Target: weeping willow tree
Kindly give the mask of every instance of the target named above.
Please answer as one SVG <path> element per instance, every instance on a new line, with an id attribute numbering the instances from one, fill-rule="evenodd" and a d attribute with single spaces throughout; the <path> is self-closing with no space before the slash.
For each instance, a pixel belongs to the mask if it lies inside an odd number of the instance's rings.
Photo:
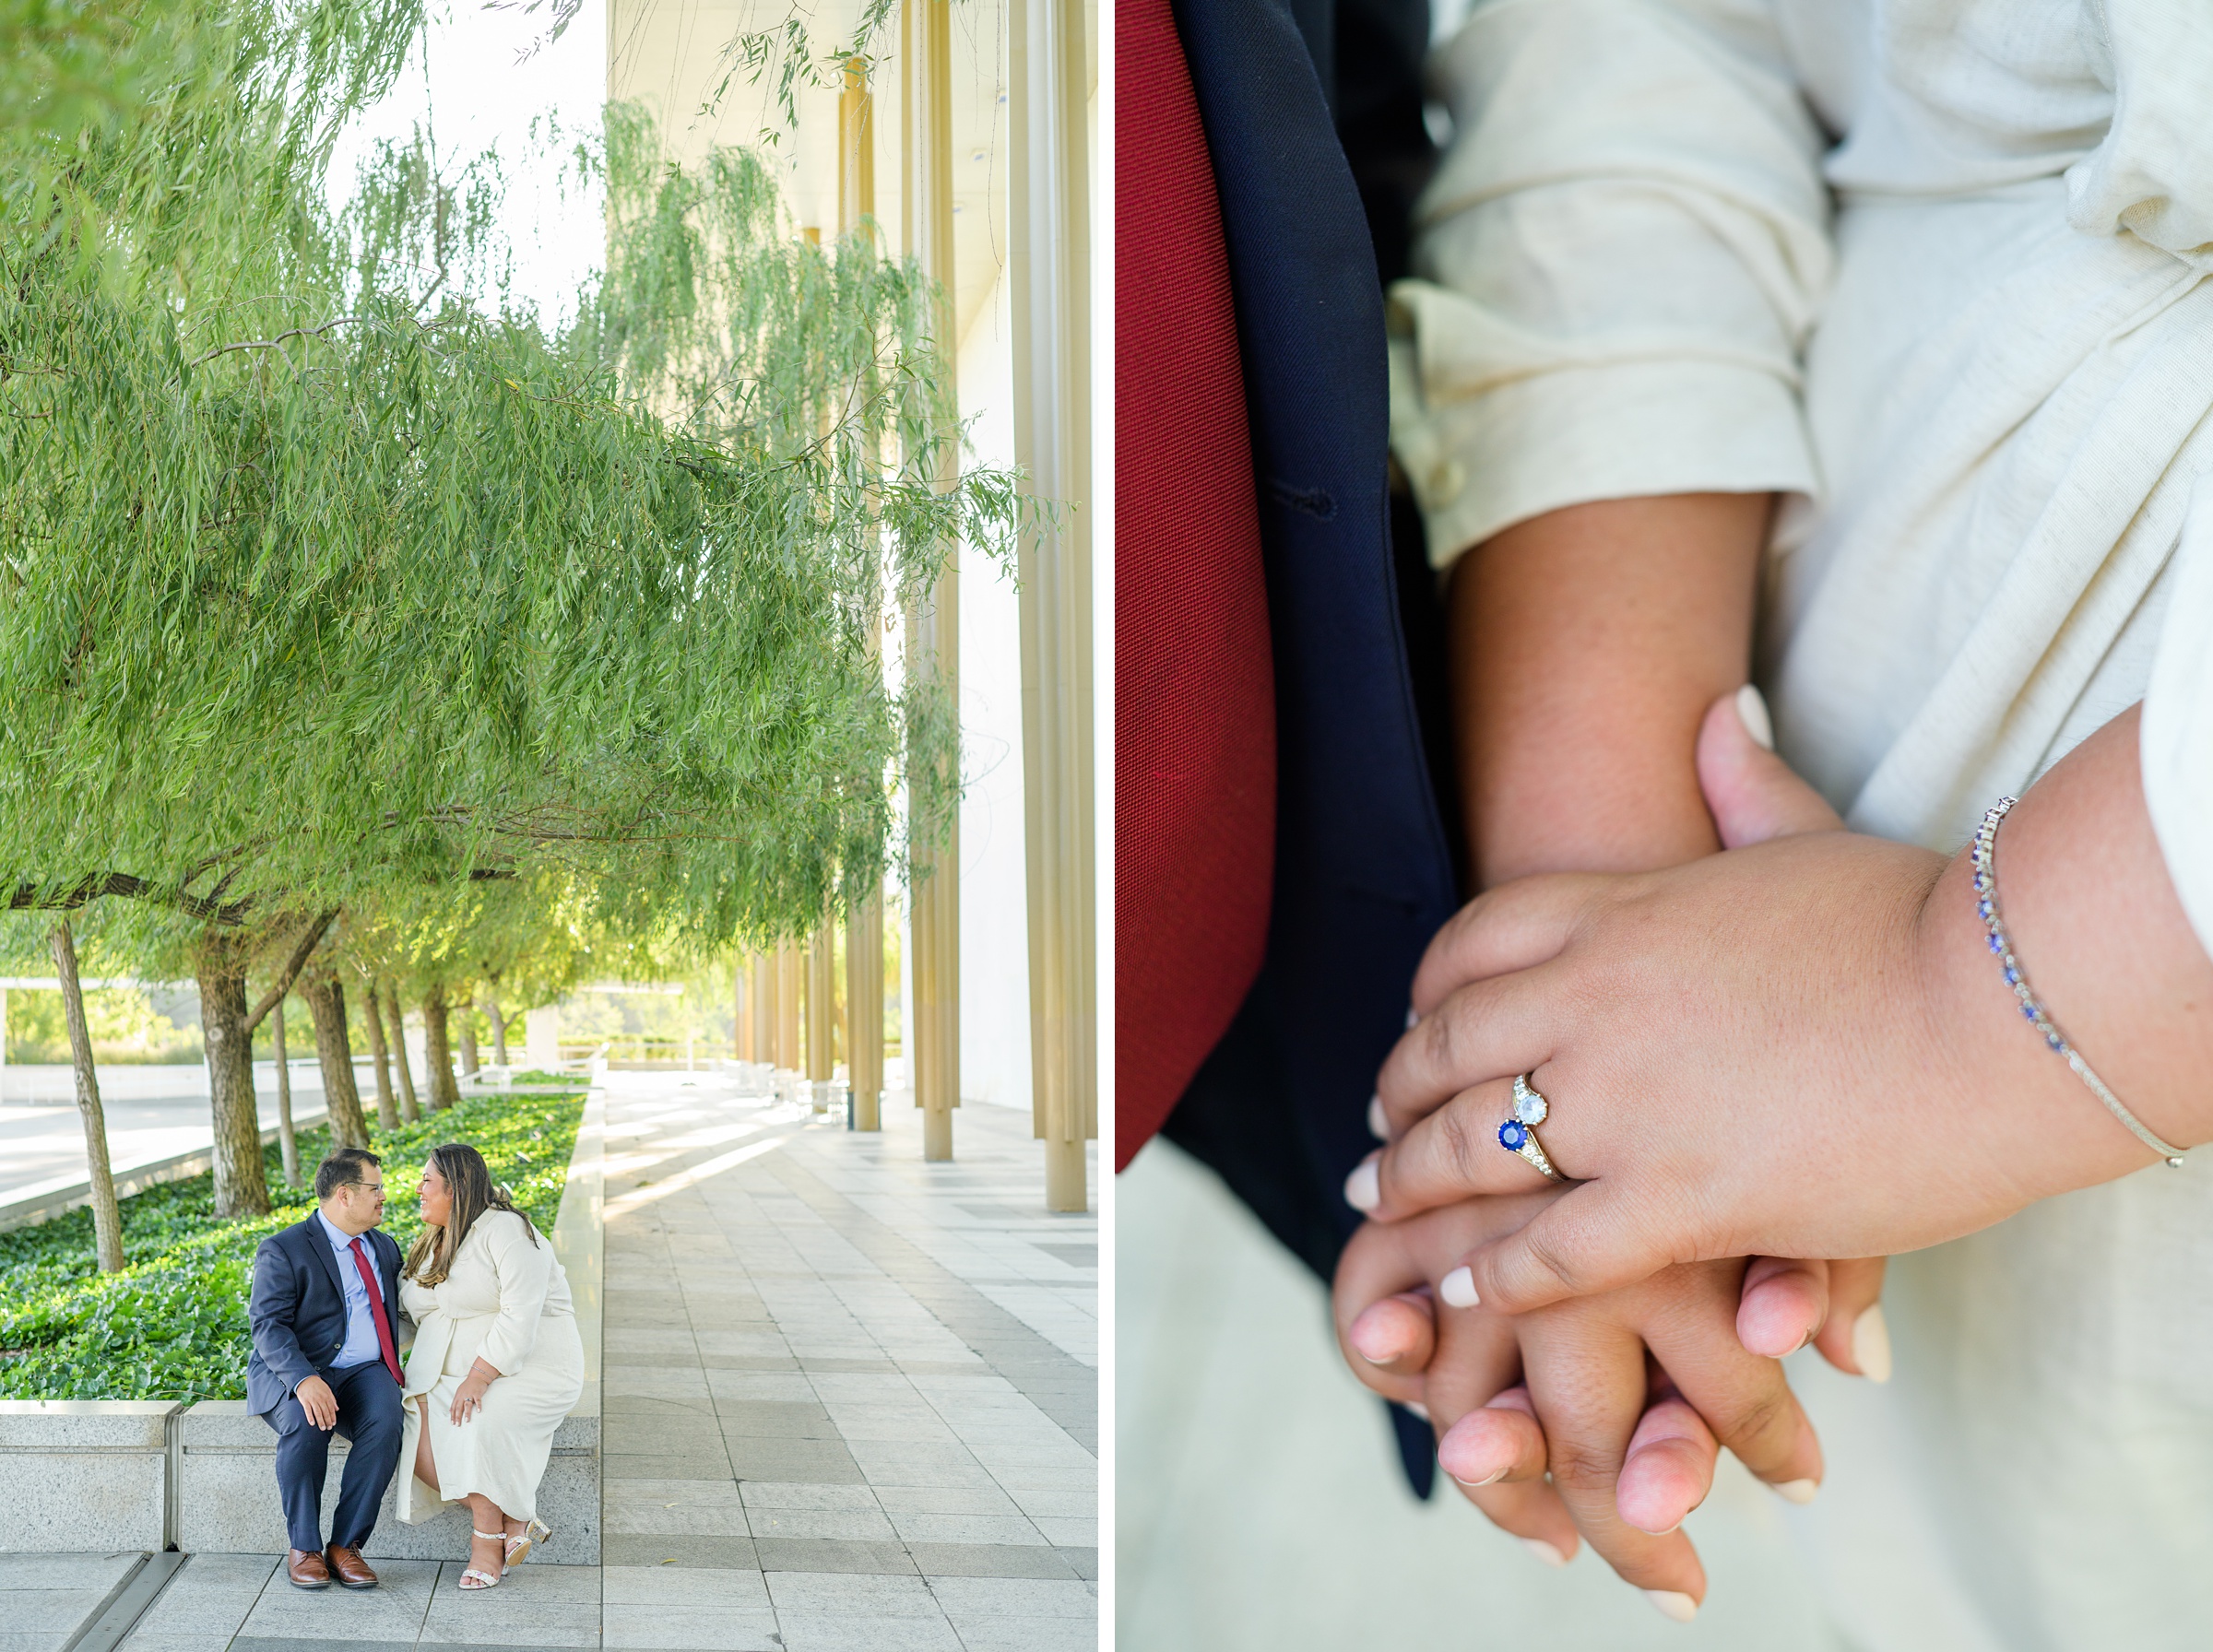
<path id="1" fill-rule="evenodd" d="M 601 156 L 610 249 L 606 272 L 558 327 L 508 303 L 498 277 L 496 168 L 445 179 L 421 146 L 385 148 L 343 211 L 327 206 L 326 158 L 344 121 L 388 87 L 421 19 L 412 0 L 243 0 L 149 16 L 190 71 L 79 125 L 0 122 L 0 904 L 65 913 L 95 902 L 135 905 L 155 948 L 183 947 L 200 983 L 213 1096 L 218 1210 L 235 1215 L 266 1209 L 248 1054 L 251 1036 L 347 907 L 555 868 L 612 909 L 651 910 L 670 935 L 766 937 L 806 930 L 843 888 L 871 888 L 893 856 L 889 775 L 949 738 L 949 708 L 886 694 L 871 647 L 888 611 L 925 586 L 957 538 L 1004 549 L 1017 513 L 1012 478 L 974 469 L 950 492 L 930 484 L 953 425 L 926 283 L 860 240 L 818 250 L 789 231 L 764 168 L 732 151 L 689 171 L 666 162 L 644 117 L 615 111 Z"/>

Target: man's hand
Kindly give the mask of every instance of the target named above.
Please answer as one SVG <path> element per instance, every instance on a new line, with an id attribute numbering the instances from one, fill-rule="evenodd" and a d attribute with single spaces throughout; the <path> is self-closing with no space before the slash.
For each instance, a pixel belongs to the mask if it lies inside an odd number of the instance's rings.
<path id="1" fill-rule="evenodd" d="M 1565 1304 L 1514 1319 L 1479 1309 L 1455 1308 L 1424 1296 L 1470 1246 L 1520 1226 L 1558 1195 L 1544 1193 L 1467 1202 L 1355 1234 L 1338 1268 L 1334 1303 L 1341 1341 L 1354 1372 L 1385 1397 L 1424 1405 L 1439 1434 L 1438 1461 L 1485 1515 L 1552 1564 L 1565 1564 L 1582 1536 L 1612 1566 L 1672 1616 L 1693 1611 L 1707 1585 L 1694 1548 L 1676 1528 L 1708 1493 L 1719 1446 L 1727 1445 L 1759 1477 L 1796 1502 L 1811 1497 L 1822 1471 L 1818 1444 L 1774 1361 L 1746 1352 L 1738 1329 L 1744 1263 L 1719 1262 L 1673 1269 L 1627 1292 Z"/>
<path id="2" fill-rule="evenodd" d="M 296 1386 L 294 1395 L 310 1422 L 320 1431 L 327 1432 L 333 1428 L 337 1419 L 337 1408 L 335 1395 L 324 1378 L 318 1375 L 310 1375 Z"/>

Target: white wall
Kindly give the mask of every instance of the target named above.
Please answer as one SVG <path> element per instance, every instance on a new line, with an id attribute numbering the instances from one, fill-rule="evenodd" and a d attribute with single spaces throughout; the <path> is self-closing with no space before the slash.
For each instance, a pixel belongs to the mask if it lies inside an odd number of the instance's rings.
<path id="1" fill-rule="evenodd" d="M 961 811 L 961 1092 L 963 1099 L 1026 1109 L 1031 1105 L 1019 609 L 1012 571 L 964 546 L 960 577 L 960 693 L 965 791 Z M 1011 294 L 1003 274 L 964 339 L 957 367 L 962 414 L 976 419 L 970 434 L 976 464 L 1013 466 Z"/>

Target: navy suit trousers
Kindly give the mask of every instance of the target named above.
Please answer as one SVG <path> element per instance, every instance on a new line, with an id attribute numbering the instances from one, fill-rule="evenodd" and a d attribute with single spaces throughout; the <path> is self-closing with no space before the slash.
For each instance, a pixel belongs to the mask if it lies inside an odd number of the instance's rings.
<path id="1" fill-rule="evenodd" d="M 264 1417 L 278 1436 L 276 1472 L 292 1548 L 312 1552 L 322 1551 L 321 1501 L 332 1434 L 344 1434 L 350 1446 L 328 1540 L 332 1546 L 357 1549 L 364 1544 L 373 1528 L 383 1495 L 392 1479 L 401 1446 L 404 1418 L 400 1389 L 381 1360 L 343 1370 L 321 1373 L 337 1400 L 337 1420 L 334 1432 L 318 1429 L 308 1420 L 297 1398 L 290 1395 Z"/>

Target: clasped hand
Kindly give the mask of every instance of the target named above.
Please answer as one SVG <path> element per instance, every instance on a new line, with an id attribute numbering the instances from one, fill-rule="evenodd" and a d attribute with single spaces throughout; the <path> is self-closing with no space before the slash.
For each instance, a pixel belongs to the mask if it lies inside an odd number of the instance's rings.
<path id="1" fill-rule="evenodd" d="M 1439 1462 L 1486 1515 L 1551 1564 L 1565 1564 L 1581 1537 L 1670 1615 L 1688 1616 L 1706 1590 L 1696 1552 L 1676 1528 L 1709 1492 L 1719 1446 L 1727 1446 L 1759 1477 L 1795 1501 L 1811 1497 L 1821 1475 L 1819 1446 L 1776 1361 L 1810 1340 L 1844 1371 L 1888 1375 L 1888 1346 L 1876 1311 L 1883 1264 L 1710 1257 L 1624 1280 L 1617 1288 L 1511 1316 L 1492 1305 L 1442 1305 L 1436 1289 L 1469 1257 L 1555 1221 L 1568 1197 L 1495 1142 L 1514 1068 L 1451 1086 L 1451 1061 L 1481 1057 L 1472 1034 L 1497 1035 L 1485 1021 L 1482 984 L 1528 960 L 1497 944 L 1485 921 L 1497 898 L 1476 903 L 1438 939 L 1415 985 L 1419 1023 L 1387 1069 L 1382 1108 L 1391 1141 L 1350 1193 L 1378 1216 L 1349 1245 L 1335 1281 L 1336 1323 L 1348 1363 L 1378 1393 L 1423 1408 L 1439 1434 Z M 1746 738 L 1733 713 L 1718 705 L 1699 746 L 1700 773 L 1726 844 L 1838 828 L 1835 814 Z M 1549 1125 L 1544 1139 L 1565 1164 L 1576 1163 Z"/>

